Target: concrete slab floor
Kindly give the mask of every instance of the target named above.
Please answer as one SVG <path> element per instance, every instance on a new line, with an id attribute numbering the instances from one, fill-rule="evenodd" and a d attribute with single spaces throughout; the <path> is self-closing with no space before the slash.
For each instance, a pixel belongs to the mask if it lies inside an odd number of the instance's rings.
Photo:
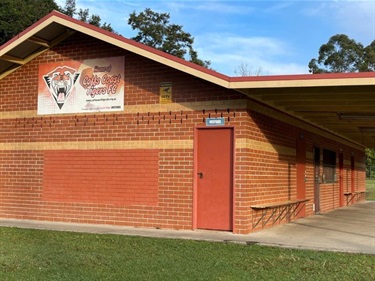
<path id="1" fill-rule="evenodd" d="M 300 219 L 290 223 L 261 231 L 250 235 L 255 240 L 262 244 L 275 245 L 286 247 L 312 249 L 358 253 L 375 254 L 375 201 L 370 201 L 349 206 L 334 210 L 330 212 Z"/>

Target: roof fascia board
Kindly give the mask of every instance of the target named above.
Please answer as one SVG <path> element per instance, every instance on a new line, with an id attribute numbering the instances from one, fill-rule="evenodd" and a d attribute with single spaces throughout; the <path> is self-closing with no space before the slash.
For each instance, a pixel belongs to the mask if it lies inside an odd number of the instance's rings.
<path id="1" fill-rule="evenodd" d="M 19 66 L 5 72 L 1 74 L 0 75 L 0 80 L 7 76 L 8 75 L 15 71 L 21 67 L 26 63 L 32 60 L 47 50 L 48 49 L 44 49 L 31 55 L 21 62 Z M 17 64 L 19 64 L 18 62 Z"/>
<path id="2" fill-rule="evenodd" d="M 289 88 L 312 87 L 322 87 L 345 86 L 360 86 L 375 85 L 375 72 L 373 77 L 367 77 L 345 78 L 340 78 L 330 79 L 328 76 L 324 79 L 305 79 L 283 80 L 279 80 L 243 81 L 229 82 L 229 88 L 232 89 L 271 88 Z"/>
<path id="3" fill-rule="evenodd" d="M 15 71 L 23 65 L 27 63 L 43 53 L 49 49 L 50 48 L 46 48 L 29 56 L 25 59 L 22 60 L 13 58 L 7 55 L 4 55 L 0 56 L 0 58 L 14 63 L 19 64 L 19 66 L 0 74 L 0 80 Z M 49 44 L 49 47 L 52 47 L 56 45 L 72 34 L 70 32 L 66 32 L 57 38 Z"/>
<path id="4" fill-rule="evenodd" d="M 0 56 L 2 56 L 24 41 L 32 39 L 34 35 L 45 28 L 52 23 L 57 23 L 67 27 L 68 28 L 84 33 L 97 39 L 107 42 L 124 49 L 181 71 L 196 77 L 213 83 L 223 87 L 228 88 L 229 82 L 229 77 L 220 73 L 205 68 L 155 49 L 126 38 L 116 34 L 70 17 L 56 11 L 54 11 L 49 14 L 0 47 Z M 2 78 L 15 70 L 13 70 L 0 77 Z M 61 42 L 61 40 L 56 40 L 57 42 Z M 49 46 L 52 47 L 54 43 Z"/>
<path id="5" fill-rule="evenodd" d="M 46 27 L 53 22 L 53 20 L 51 16 L 50 17 L 43 21 L 39 21 L 35 24 L 30 27 L 3 45 L 1 46 L 0 51 L 0 56 L 4 55 L 22 42 L 29 40 L 31 38 L 37 33 L 41 30 Z"/>
<path id="6" fill-rule="evenodd" d="M 107 42 L 118 47 L 147 58 L 163 64 L 191 75 L 213 83 L 223 87 L 228 88 L 229 84 L 229 77 L 225 75 L 216 72 L 194 64 L 155 49 L 118 35 L 104 30 L 95 26 L 90 25 L 74 19 L 69 18 L 69 20 L 59 16 L 50 18 L 55 22 L 77 31 L 81 32 L 102 41 Z"/>
<path id="7" fill-rule="evenodd" d="M 68 37 L 72 35 L 75 31 L 69 31 L 69 30 L 53 40 L 49 44 L 34 37 L 38 32 L 53 22 L 54 22 L 53 16 L 46 16 L 45 20 L 42 19 L 27 29 L 23 32 L 17 37 L 17 36 L 1 47 L 0 52 L 0 57 L 5 60 L 18 64 L 20 65 L 0 74 L 0 79 L 2 79 L 16 70 L 23 65 L 27 63 L 46 51 L 50 48 L 56 45 Z M 6 55 L 7 52 L 21 43 L 28 40 L 32 41 L 45 48 L 41 50 L 32 54 L 23 60 L 19 59 Z"/>
<path id="8" fill-rule="evenodd" d="M 84 33 L 97 39 L 114 45 L 134 53 L 178 70 L 228 89 L 238 90 L 256 88 L 279 88 L 302 87 L 318 87 L 375 85 L 375 72 L 369 73 L 324 74 L 289 75 L 275 76 L 239 77 L 230 77 L 176 57 L 126 38 L 116 34 L 70 17 L 56 11 L 53 11 L 45 17 L 40 20 L 0 47 L 0 56 L 5 54 L 20 43 L 31 38 L 41 30 L 45 28 L 50 24 L 55 22 L 74 30 Z M 55 40 L 51 46 L 55 45 L 65 38 L 59 38 L 59 40 Z M 62 35 L 68 37 L 70 33 Z"/>
<path id="9" fill-rule="evenodd" d="M 306 129 L 306 125 L 310 131 L 317 134 L 330 139 L 333 139 L 339 142 L 357 149 L 362 149 L 366 147 L 357 142 L 330 130 L 327 129 L 316 124 L 303 119 L 288 112 L 282 111 L 268 104 L 262 103 L 256 100 L 251 100 L 247 100 L 247 108 L 248 108 L 262 114 L 275 118 L 275 117 L 279 120 L 286 123 L 291 124 L 302 129 Z"/>

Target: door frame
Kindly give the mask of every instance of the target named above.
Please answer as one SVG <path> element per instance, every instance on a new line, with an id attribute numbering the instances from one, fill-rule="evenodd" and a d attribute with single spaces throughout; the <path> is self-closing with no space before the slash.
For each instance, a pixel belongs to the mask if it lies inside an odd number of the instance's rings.
<path id="1" fill-rule="evenodd" d="M 235 187 L 235 145 L 236 147 L 235 140 L 235 135 L 236 131 L 234 126 L 224 125 L 226 126 L 197 126 L 194 128 L 193 151 L 193 155 L 194 159 L 193 164 L 193 203 L 192 222 L 192 226 L 193 230 L 197 229 L 198 205 L 198 174 L 197 176 L 198 170 L 198 134 L 199 130 L 222 129 L 228 129 L 232 130 L 232 162 L 232 184 L 231 188 L 232 192 L 232 230 L 233 234 L 236 231 L 234 217 L 235 219 L 235 196 L 236 192 Z"/>
<path id="2" fill-rule="evenodd" d="M 307 147 L 306 141 L 303 134 L 301 134 L 297 137 L 296 144 L 296 198 L 301 200 L 306 199 L 307 192 L 306 191 L 306 170 L 307 162 L 306 164 L 307 159 L 306 152 L 307 154 L 306 145 Z M 299 211 L 296 216 L 296 218 L 301 218 L 306 216 L 306 206 L 304 203 Z M 300 162 L 301 158 L 303 161 L 303 163 Z M 301 167 L 303 168 L 301 171 Z"/>
<path id="3" fill-rule="evenodd" d="M 351 155 L 350 162 L 351 162 L 350 171 L 351 171 L 350 174 L 350 183 L 351 189 L 350 187 L 350 192 L 354 193 L 355 191 L 355 159 L 354 155 Z"/>
<path id="4" fill-rule="evenodd" d="M 344 155 L 342 151 L 340 151 L 339 154 L 339 207 L 343 207 L 344 205 L 344 180 L 343 176 L 344 170 Z"/>
<path id="5" fill-rule="evenodd" d="M 314 178 L 314 213 L 316 214 L 320 213 L 320 205 L 321 201 L 320 190 L 320 172 L 321 166 L 320 168 L 321 158 L 321 150 L 319 147 L 315 146 L 313 148 Z"/>

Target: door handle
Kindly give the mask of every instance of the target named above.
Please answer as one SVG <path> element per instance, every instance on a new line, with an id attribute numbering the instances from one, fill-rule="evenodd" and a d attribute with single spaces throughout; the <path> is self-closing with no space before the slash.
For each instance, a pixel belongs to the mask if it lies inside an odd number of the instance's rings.
<path id="1" fill-rule="evenodd" d="M 200 179 L 204 178 L 203 177 L 203 173 L 202 172 L 198 172 L 197 174 Z"/>

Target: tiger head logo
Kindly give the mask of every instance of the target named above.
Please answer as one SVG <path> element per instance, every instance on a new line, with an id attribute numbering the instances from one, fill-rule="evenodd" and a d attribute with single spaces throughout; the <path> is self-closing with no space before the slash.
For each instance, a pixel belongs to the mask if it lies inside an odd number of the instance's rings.
<path id="1" fill-rule="evenodd" d="M 48 74 L 43 76 L 43 78 L 51 94 L 59 108 L 61 109 L 72 91 L 73 87 L 77 80 L 80 75 L 80 73 L 76 70 L 66 66 L 58 67 L 52 71 Z"/>

